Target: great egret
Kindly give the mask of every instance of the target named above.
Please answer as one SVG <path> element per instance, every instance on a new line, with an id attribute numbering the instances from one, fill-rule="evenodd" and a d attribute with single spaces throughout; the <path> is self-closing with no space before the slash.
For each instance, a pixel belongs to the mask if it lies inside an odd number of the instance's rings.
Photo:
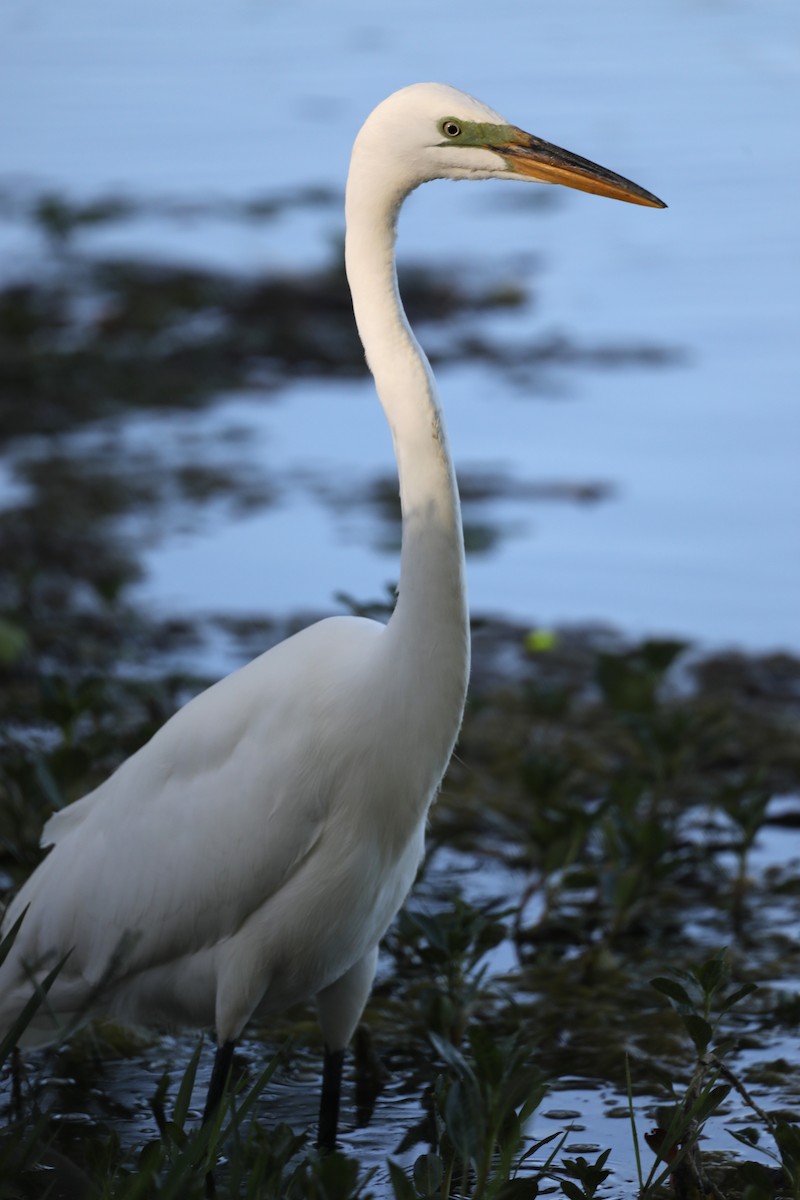
<path id="1" fill-rule="evenodd" d="M 602 167 L 529 135 L 461 91 L 439 84 L 417 84 L 394 93 L 370 114 L 355 140 L 346 192 L 346 266 L 358 329 L 394 441 L 402 507 L 400 594 L 388 625 L 352 616 L 331 617 L 300 632 L 194 698 L 99 788 L 48 819 L 41 840 L 51 851 L 27 881 L 5 915 L 5 931 L 25 912 L 16 942 L 0 973 L 0 1031 L 8 1028 L 55 961 L 69 955 L 23 1039 L 23 1045 L 53 1041 L 63 1027 L 101 1012 L 130 1023 L 215 1028 L 218 1047 L 206 1106 L 208 1116 L 223 1093 L 233 1048 L 248 1020 L 315 997 L 325 1046 L 319 1141 L 328 1148 L 336 1142 L 342 1058 L 371 989 L 380 941 L 411 887 L 422 857 L 426 816 L 451 756 L 465 704 L 470 656 L 460 502 L 431 369 L 407 322 L 397 289 L 394 248 L 398 209 L 410 191 L 429 179 L 521 179 L 557 183 L 642 205 L 665 207 L 655 196 Z"/>

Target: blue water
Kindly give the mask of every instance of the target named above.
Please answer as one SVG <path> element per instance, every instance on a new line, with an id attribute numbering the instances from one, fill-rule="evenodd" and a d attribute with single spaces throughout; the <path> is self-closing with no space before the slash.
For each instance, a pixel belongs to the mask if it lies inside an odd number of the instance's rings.
<path id="1" fill-rule="evenodd" d="M 488 335 L 520 345 L 564 333 L 581 345 L 656 345 L 676 352 L 679 362 L 666 368 L 551 369 L 545 390 L 491 367 L 450 367 L 438 375 L 459 467 L 490 467 L 521 481 L 601 481 L 611 498 L 593 506 L 497 501 L 488 515 L 511 531 L 491 553 L 470 560 L 472 606 L 540 624 L 601 619 L 637 633 L 683 634 L 711 644 L 800 648 L 798 300 L 800 161 L 793 152 L 800 101 L 800 12 L 794 0 L 749 0 L 713 5 L 697 0 L 666 0 L 658 5 L 496 1 L 437 7 L 415 0 L 391 8 L 361 0 L 218 4 L 210 0 L 145 0 L 108 6 L 100 0 L 6 0 L 0 14 L 0 179 L 90 196 L 112 189 L 142 197 L 249 197 L 305 183 L 342 188 L 351 140 L 366 111 L 389 90 L 418 79 L 440 78 L 479 95 L 515 122 L 620 171 L 663 196 L 670 208 L 660 213 L 558 190 L 556 204 L 532 207 L 512 185 L 429 186 L 413 197 L 401 225 L 401 257 L 442 265 L 467 264 L 476 276 L 536 287 L 536 304 L 486 323 Z M 318 487 L 288 488 L 279 508 L 235 516 L 223 512 L 189 533 L 168 535 L 150 554 L 141 599 L 164 611 L 325 609 L 337 590 L 373 598 L 397 575 L 395 557 L 379 550 L 370 518 L 344 517 L 320 502 Z M 368 385 L 297 383 L 267 406 L 256 396 L 226 398 L 204 422 L 242 420 L 253 430 L 246 453 L 316 482 L 364 482 L 392 470 L 391 445 Z M 250 271 L 303 266 L 326 259 L 342 225 L 335 208 L 289 213 L 274 224 L 248 225 L 213 217 L 179 221 L 156 217 L 81 235 L 84 251 L 133 250 Z M 40 244 L 7 217 L 0 222 L 0 278 L 48 264 Z M 174 421 L 155 432 L 168 440 Z"/>

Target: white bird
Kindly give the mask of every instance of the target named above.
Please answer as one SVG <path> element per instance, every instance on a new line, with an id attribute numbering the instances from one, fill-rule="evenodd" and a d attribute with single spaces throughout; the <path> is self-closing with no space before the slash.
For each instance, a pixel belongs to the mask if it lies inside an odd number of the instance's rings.
<path id="1" fill-rule="evenodd" d="M 557 183 L 638 204 L 665 207 L 658 199 L 624 178 L 519 130 L 478 101 L 444 84 L 416 84 L 393 94 L 371 113 L 355 140 L 346 191 L 346 265 L 357 327 L 395 445 L 402 510 L 402 547 L 398 600 L 388 625 L 348 615 L 323 620 L 278 645 L 193 699 L 93 792 L 48 819 L 41 844 L 51 849 L 7 910 L 4 932 L 25 913 L 13 950 L 0 970 L 0 1035 L 11 1027 L 38 981 L 67 953 L 66 961 L 22 1039 L 22 1045 L 52 1042 L 63 1028 L 102 1013 L 127 1023 L 214 1028 L 218 1047 L 206 1108 L 209 1115 L 223 1092 L 235 1043 L 248 1021 L 314 997 L 326 1049 L 319 1134 L 322 1147 L 336 1142 L 342 1060 L 371 989 L 381 939 L 412 885 L 422 857 L 427 813 L 446 770 L 463 716 L 470 657 L 462 529 L 455 477 L 431 369 L 407 322 L 398 293 L 394 249 L 398 210 L 410 191 L 432 179 L 521 179 Z"/>

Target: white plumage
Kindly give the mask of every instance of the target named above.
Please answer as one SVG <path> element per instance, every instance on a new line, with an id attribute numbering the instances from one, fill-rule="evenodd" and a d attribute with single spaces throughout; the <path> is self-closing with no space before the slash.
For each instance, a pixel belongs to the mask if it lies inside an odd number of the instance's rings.
<path id="1" fill-rule="evenodd" d="M 41 840 L 54 848 L 21 891 L 6 916 L 7 925 L 30 906 L 12 955 L 44 973 L 65 950 L 73 950 L 25 1042 L 53 1039 L 53 1014 L 63 1023 L 77 1015 L 118 955 L 118 978 L 95 1000 L 100 1011 L 136 1023 L 215 1027 L 220 1041 L 235 1040 L 254 1010 L 277 1011 L 330 986 L 373 951 L 412 883 L 422 853 L 424 816 L 441 772 L 410 744 L 380 732 L 403 722 L 403 696 L 390 686 L 376 704 L 370 681 L 399 674 L 380 624 L 343 616 L 304 630 L 192 700 L 97 790 L 49 819 Z M 351 1000 L 346 988 L 322 1021 L 333 1025 L 333 1046 L 347 1044 L 367 995 L 361 986 Z M 3 1004 L 12 1016 L 31 992 L 24 972 L 13 989 L 6 986 L 7 968 L 3 974 Z"/>
<path id="2" fill-rule="evenodd" d="M 355 617 L 330 618 L 296 635 L 193 699 L 99 788 L 48 821 L 41 842 L 52 849 L 8 909 L 4 930 L 27 908 L 14 948 L 0 971 L 0 1032 L 11 1024 L 31 992 L 30 975 L 40 979 L 67 951 L 70 955 L 26 1035 L 28 1044 L 51 1040 L 71 1021 L 101 1012 L 135 1023 L 214 1027 L 220 1046 L 234 1042 L 253 1013 L 271 1013 L 316 996 L 327 1052 L 340 1052 L 351 1038 L 372 984 L 379 941 L 409 890 L 422 857 L 426 814 L 447 766 L 462 718 L 470 664 L 461 523 L 457 492 L 432 373 L 406 321 L 397 291 L 393 249 L 397 211 L 408 191 L 430 178 L 539 178 L 656 206 L 661 202 L 625 180 L 518 130 L 482 104 L 444 85 L 425 84 L 398 91 L 370 114 L 355 143 L 348 180 L 346 262 L 357 325 L 392 434 L 398 463 L 403 526 L 399 598 L 388 626 Z"/>

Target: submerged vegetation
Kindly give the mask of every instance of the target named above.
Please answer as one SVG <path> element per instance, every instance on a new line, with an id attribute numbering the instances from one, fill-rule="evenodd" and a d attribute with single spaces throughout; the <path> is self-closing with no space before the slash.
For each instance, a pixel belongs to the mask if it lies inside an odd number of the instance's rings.
<path id="1" fill-rule="evenodd" d="M 341 1151 L 321 1159 L 311 1144 L 320 1038 L 309 1011 L 295 1010 L 267 1029 L 252 1027 L 235 1058 L 235 1094 L 202 1131 L 198 1119 L 212 1051 L 209 1040 L 136 1034 L 103 1024 L 26 1059 L 15 1094 L 10 1042 L 0 1045 L 0 1197 L 201 1197 L 214 1162 L 218 1196 L 252 1197 L 525 1200 L 533 1196 L 800 1198 L 800 1077 L 796 1062 L 800 993 L 800 662 L 788 656 L 701 655 L 673 640 L 631 644 L 607 630 L 529 630 L 477 620 L 471 696 L 458 751 L 432 815 L 428 859 L 413 896 L 386 939 L 376 986 L 349 1061 Z M 48 814 L 96 785 L 207 681 L 184 668 L 209 635 L 222 631 L 239 660 L 267 647 L 290 629 L 269 619 L 156 620 L 137 610 L 130 596 L 143 541 L 206 500 L 249 506 L 273 502 L 281 480 L 242 465 L 243 439 L 230 435 L 229 458 L 205 458 L 197 445 L 176 460 L 145 444 L 135 459 L 122 449 L 113 423 L 152 410 L 208 407 L 223 389 L 250 387 L 277 393 L 287 372 L 356 374 L 363 369 L 338 271 L 298 279 L 242 281 L 209 270 L 88 258 L 75 250 L 82 231 L 137 215 L 127 201 L 78 207 L 42 196 L 25 209 L 45 233 L 57 262 L 50 272 L 0 290 L 0 426 L 13 486 L 0 521 L 0 886 L 8 895 L 39 861 L 38 836 Z M 507 288 L 468 289 L 420 275 L 405 285 L 417 318 L 461 330 L 448 344 L 462 354 L 491 353 L 470 334 L 469 312 L 522 300 Z M 473 503 L 510 486 L 489 476 L 470 485 Z M 281 207 L 263 202 L 238 216 L 266 220 Z M 372 503 L 392 521 L 386 489 L 376 484 Z M 593 483 L 565 498 L 602 499 Z M 387 611 L 349 598 L 353 609 Z M 645 347 L 655 365 L 670 356 Z"/>

